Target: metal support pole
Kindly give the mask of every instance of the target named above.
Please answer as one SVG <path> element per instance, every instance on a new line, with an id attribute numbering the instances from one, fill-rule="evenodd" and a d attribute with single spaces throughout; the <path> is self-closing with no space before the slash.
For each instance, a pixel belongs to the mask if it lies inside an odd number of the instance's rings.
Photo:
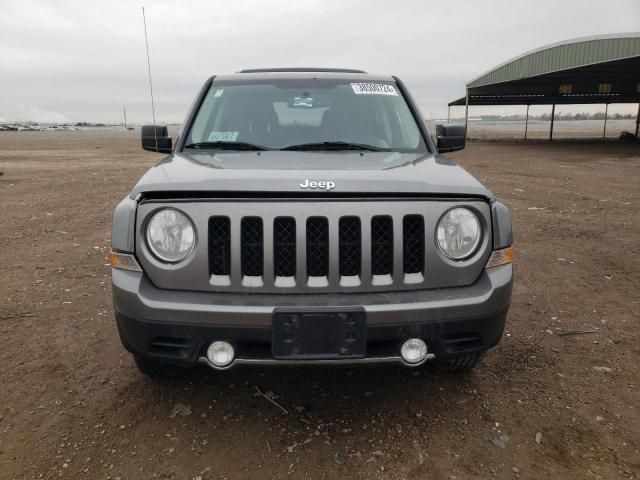
<path id="1" fill-rule="evenodd" d="M 605 104 L 605 113 L 603 131 L 603 138 L 606 138 L 606 131 L 607 121 L 608 111 L 608 107 L 609 103 Z"/>
<path id="2" fill-rule="evenodd" d="M 465 138 L 468 138 L 468 119 L 469 99 L 469 92 L 467 87 L 466 91 L 465 104 Z"/>
<path id="3" fill-rule="evenodd" d="M 549 141 L 552 141 L 553 139 L 553 132 L 555 113 L 555 109 L 556 105 L 554 103 L 552 107 L 551 119 L 550 132 L 549 137 Z"/>
<path id="4" fill-rule="evenodd" d="M 638 105 L 638 110 L 636 122 L 635 137 L 638 138 L 640 127 L 640 102 Z"/>
<path id="5" fill-rule="evenodd" d="M 450 123 L 450 104 L 448 107 L 448 110 L 447 123 Z"/>
<path id="6" fill-rule="evenodd" d="M 530 105 L 527 105 L 526 114 L 525 126 L 524 139 L 525 141 L 527 138 L 528 127 L 528 123 L 529 111 Z"/>

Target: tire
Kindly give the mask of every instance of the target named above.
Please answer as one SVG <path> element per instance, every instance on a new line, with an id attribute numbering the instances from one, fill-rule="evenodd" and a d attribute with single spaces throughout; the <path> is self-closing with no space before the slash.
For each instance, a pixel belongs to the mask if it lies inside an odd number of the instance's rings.
<path id="1" fill-rule="evenodd" d="M 178 376 L 184 373 L 185 369 L 177 366 L 152 360 L 134 355 L 134 360 L 139 371 L 150 378 L 162 378 Z"/>
<path id="2" fill-rule="evenodd" d="M 477 353 L 462 355 L 453 359 L 438 362 L 438 369 L 445 371 L 467 371 L 472 369 L 482 362 L 486 354 L 486 351 L 482 351 Z"/>

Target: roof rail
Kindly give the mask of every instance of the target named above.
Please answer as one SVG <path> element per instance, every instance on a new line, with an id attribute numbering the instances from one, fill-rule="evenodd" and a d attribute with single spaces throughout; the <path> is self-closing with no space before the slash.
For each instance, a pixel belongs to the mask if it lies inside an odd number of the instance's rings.
<path id="1" fill-rule="evenodd" d="M 299 72 L 303 73 L 308 72 L 322 72 L 345 73 L 354 73 L 365 74 L 366 72 L 362 70 L 354 69 L 328 68 L 303 68 L 296 67 L 292 68 L 272 68 L 250 69 L 243 69 L 236 73 L 256 73 L 279 72 Z"/>

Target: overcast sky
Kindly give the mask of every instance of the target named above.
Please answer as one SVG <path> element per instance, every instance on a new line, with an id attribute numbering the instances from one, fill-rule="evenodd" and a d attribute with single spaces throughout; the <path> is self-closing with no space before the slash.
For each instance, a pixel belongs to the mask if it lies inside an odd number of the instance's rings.
<path id="1" fill-rule="evenodd" d="M 171 1 L 91 0 L 0 0 L 0 120 L 120 122 L 124 105 L 132 122 L 151 122 L 141 5 L 146 8 L 157 119 L 166 122 L 181 122 L 197 90 L 209 75 L 253 67 L 294 66 L 347 67 L 400 76 L 412 91 L 427 118 L 446 116 L 446 102 L 463 95 L 465 82 L 513 56 L 555 41 L 589 35 L 640 30 L 640 0 L 500 0 L 436 1 L 414 0 L 298 0 L 294 1 L 222 0 Z M 494 106 L 493 113 L 509 112 L 507 108 Z"/>

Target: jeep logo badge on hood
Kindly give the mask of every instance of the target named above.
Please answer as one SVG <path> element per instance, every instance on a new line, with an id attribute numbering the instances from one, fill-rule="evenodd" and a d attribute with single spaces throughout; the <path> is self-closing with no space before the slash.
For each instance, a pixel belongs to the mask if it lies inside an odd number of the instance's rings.
<path id="1" fill-rule="evenodd" d="M 305 179 L 305 181 L 299 184 L 300 188 L 307 189 L 321 189 L 329 191 L 335 188 L 336 184 L 332 181 L 310 181 L 309 179 Z"/>

